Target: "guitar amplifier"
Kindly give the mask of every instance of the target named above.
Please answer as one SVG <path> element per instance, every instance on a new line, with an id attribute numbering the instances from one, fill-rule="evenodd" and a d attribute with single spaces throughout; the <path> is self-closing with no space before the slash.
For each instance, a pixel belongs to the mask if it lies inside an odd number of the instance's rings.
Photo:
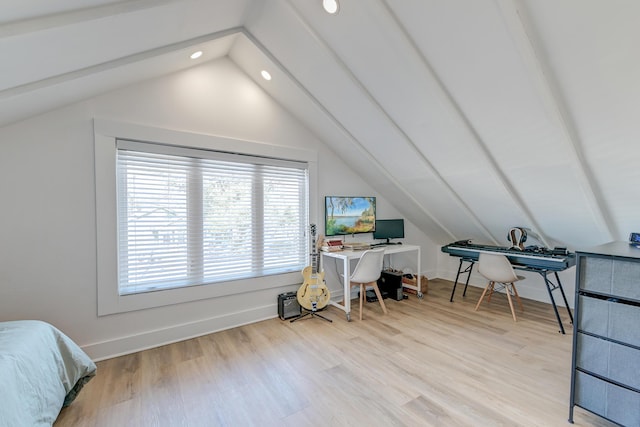
<path id="1" fill-rule="evenodd" d="M 400 272 L 388 271 L 382 271 L 381 276 L 377 282 L 381 293 L 386 293 L 388 297 L 397 301 L 403 300 L 402 274 Z"/>
<path id="2" fill-rule="evenodd" d="M 300 316 L 301 314 L 301 308 L 297 300 L 297 292 L 287 292 L 278 295 L 278 314 L 280 319 L 284 320 Z"/>

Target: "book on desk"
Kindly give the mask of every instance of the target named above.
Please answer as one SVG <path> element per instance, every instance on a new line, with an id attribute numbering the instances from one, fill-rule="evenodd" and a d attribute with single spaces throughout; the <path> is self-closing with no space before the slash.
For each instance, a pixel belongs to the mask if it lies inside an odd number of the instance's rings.
<path id="1" fill-rule="evenodd" d="M 343 243 L 343 249 L 346 250 L 366 250 L 371 248 L 371 244 L 370 243 L 362 242 L 353 242 L 351 243 Z"/>
<path id="2" fill-rule="evenodd" d="M 340 239 L 325 239 L 322 244 L 321 249 L 322 251 L 329 252 L 334 252 L 343 250 L 343 241 Z"/>

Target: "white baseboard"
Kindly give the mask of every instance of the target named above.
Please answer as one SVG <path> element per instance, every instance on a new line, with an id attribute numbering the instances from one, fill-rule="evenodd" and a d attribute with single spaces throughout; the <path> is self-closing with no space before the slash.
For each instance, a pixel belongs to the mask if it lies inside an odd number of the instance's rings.
<path id="1" fill-rule="evenodd" d="M 95 361 L 98 361 L 136 352 L 224 330 L 277 317 L 277 311 L 273 304 L 265 306 L 221 316 L 209 318 L 132 335 L 120 337 L 109 340 L 82 346 L 83 350 Z"/>
<path id="2" fill-rule="evenodd" d="M 220 316 L 203 319 L 196 321 L 121 337 L 82 346 L 83 350 L 95 361 L 98 361 L 136 352 L 228 329 L 277 317 L 277 308 L 272 304 Z M 523 297 L 549 303 L 549 297 L 543 282 L 539 286 L 535 285 L 525 287 L 519 287 L 520 293 Z M 469 285 L 479 287 L 483 286 L 476 283 L 484 283 L 485 279 L 472 272 Z M 438 277 L 451 281 L 455 280 L 456 272 L 446 272 Z M 466 276 L 465 274 L 456 291 L 456 297 L 461 296 Z M 436 277 L 435 273 L 431 272 L 422 274 L 431 279 Z M 353 288 L 351 298 L 357 297 L 357 288 Z M 556 298 L 556 302 L 559 306 L 564 305 L 560 298 Z M 339 297 L 342 292 L 338 291 L 331 297 Z M 538 276 L 529 280 L 542 280 Z"/>

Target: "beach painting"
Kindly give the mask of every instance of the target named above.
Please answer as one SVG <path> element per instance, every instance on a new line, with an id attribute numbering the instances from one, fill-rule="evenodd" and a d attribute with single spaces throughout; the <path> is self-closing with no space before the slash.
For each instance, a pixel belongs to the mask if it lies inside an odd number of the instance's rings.
<path id="1" fill-rule="evenodd" d="M 375 229 L 376 197 L 354 197 L 332 196 L 325 196 L 325 236 L 343 235 L 373 232 Z"/>

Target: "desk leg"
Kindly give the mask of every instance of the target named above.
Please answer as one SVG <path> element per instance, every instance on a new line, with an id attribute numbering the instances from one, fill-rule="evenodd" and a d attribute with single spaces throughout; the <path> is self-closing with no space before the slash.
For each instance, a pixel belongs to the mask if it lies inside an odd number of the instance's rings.
<path id="1" fill-rule="evenodd" d="M 336 269 L 338 260 L 343 261 L 342 272 L 342 279 L 338 278 L 337 279 L 340 284 L 340 280 L 343 286 L 343 302 L 341 303 L 331 298 L 328 303 L 344 311 L 346 314 L 347 321 L 351 321 L 351 303 L 350 294 L 351 288 L 350 284 L 351 268 L 350 259 L 347 257 L 330 257 L 334 259 Z M 325 267 L 324 260 L 325 255 L 322 255 L 321 262 L 323 272 Z"/>
<path id="2" fill-rule="evenodd" d="M 419 299 L 423 299 L 424 296 L 421 290 L 422 289 L 421 284 L 421 275 L 422 277 L 421 268 L 421 250 L 419 246 L 417 250 L 416 261 L 417 266 L 416 287 L 417 285 L 416 294 Z"/>
<path id="3" fill-rule="evenodd" d="M 459 266 L 454 284 L 450 298 L 450 302 L 453 302 L 453 300 L 458 281 L 460 274 L 468 273 L 465 284 L 465 287 L 463 293 L 463 297 L 466 296 L 466 292 L 468 285 L 473 266 L 476 261 L 462 258 L 460 260 Z M 462 271 L 462 266 L 465 261 L 471 263 Z"/>
<path id="4" fill-rule="evenodd" d="M 350 266 L 350 259 L 343 259 L 343 290 L 344 308 L 346 315 L 347 321 L 351 321 L 351 308 L 350 289 L 351 291 L 350 282 L 351 269 Z"/>

